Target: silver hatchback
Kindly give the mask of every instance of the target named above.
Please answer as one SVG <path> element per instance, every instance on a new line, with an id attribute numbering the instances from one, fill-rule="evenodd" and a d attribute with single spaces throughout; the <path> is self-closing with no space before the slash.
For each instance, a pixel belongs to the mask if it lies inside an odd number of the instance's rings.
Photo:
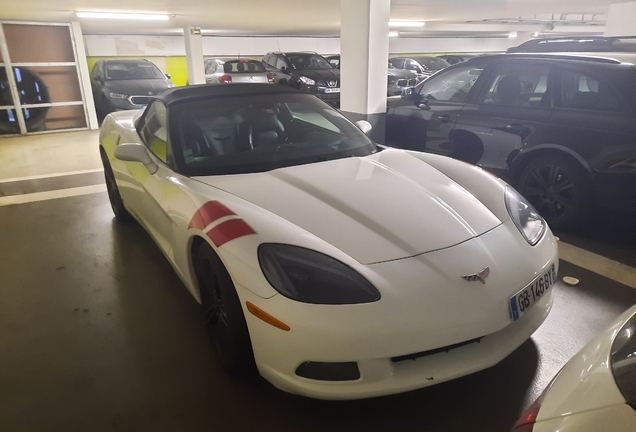
<path id="1" fill-rule="evenodd" d="M 218 59 L 208 59 L 204 62 L 206 83 L 274 83 L 274 74 L 268 71 L 260 61 L 249 59 L 235 59 L 226 61 Z"/>

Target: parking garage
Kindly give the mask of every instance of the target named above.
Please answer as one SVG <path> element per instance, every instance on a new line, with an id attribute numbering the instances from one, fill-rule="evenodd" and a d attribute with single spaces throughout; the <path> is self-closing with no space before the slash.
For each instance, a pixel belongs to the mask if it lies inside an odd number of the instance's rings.
<path id="1" fill-rule="evenodd" d="M 530 3 L 505 15 L 492 5 L 477 11 L 460 1 L 455 15 L 440 12 L 434 3 L 356 1 L 331 4 L 335 11 L 309 24 L 304 6 L 269 5 L 277 12 L 261 11 L 264 16 L 281 15 L 263 24 L 258 3 L 223 6 L 218 13 L 208 3 L 192 1 L 164 10 L 148 6 L 147 13 L 168 13 L 167 21 L 152 25 L 121 19 L 111 22 L 77 17 L 92 5 L 49 8 L 34 1 L 30 12 L 7 2 L 0 9 L 3 103 L 0 107 L 0 393 L 0 429 L 9 431 L 248 430 L 255 428 L 267 430 L 459 430 L 508 431 L 565 364 L 636 301 L 636 232 L 631 211 L 599 208 L 581 229 L 553 229 L 559 240 L 559 276 L 553 288 L 554 303 L 549 315 L 533 336 L 493 367 L 419 390 L 361 400 L 325 401 L 285 393 L 257 375 L 236 377 L 226 374 L 209 340 L 199 299 L 193 298 L 154 240 L 137 222 L 123 223 L 115 219 L 109 202 L 99 150 L 99 120 L 89 74 L 99 60 L 147 59 L 178 87 L 205 83 L 204 59 L 242 57 L 260 60 L 269 52 L 308 52 L 342 56 L 340 109 L 352 121 L 363 119 L 374 127 L 374 141 L 385 143 L 386 61 L 389 57 L 496 54 L 545 33 L 593 37 L 614 31 L 616 5 L 582 3 L 576 16 L 564 10 L 541 9 Z M 415 20 L 427 21 L 423 28 L 391 28 L 390 20 Z M 121 1 L 99 9 L 117 12 L 137 12 Z M 227 17 L 224 22 L 201 16 Z M 428 23 L 426 13 L 440 17 Z M 30 91 L 19 89 L 28 81 Z"/>

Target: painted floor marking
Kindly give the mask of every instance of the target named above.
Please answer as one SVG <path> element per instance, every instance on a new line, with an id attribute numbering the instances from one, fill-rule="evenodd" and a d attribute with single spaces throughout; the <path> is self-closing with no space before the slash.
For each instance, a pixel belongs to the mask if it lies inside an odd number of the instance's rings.
<path id="1" fill-rule="evenodd" d="M 49 191 L 26 194 L 8 196 L 4 197 L 0 197 L 0 207 L 5 206 L 20 204 L 63 198 L 92 194 L 106 191 L 106 185 L 102 184 L 95 185 L 71 188 Z"/>
<path id="2" fill-rule="evenodd" d="M 630 287 L 636 289 L 636 268 L 627 265 L 593 253 L 591 252 L 563 242 L 558 242 L 559 252 L 559 257 L 563 260 Z"/>
<path id="3" fill-rule="evenodd" d="M 103 172 L 103 168 L 96 169 L 84 170 L 76 171 L 47 174 L 13 178 L 5 179 L 0 179 L 0 183 L 18 182 L 21 181 L 33 180 L 49 178 L 67 176 L 83 174 L 94 173 L 99 172 Z"/>

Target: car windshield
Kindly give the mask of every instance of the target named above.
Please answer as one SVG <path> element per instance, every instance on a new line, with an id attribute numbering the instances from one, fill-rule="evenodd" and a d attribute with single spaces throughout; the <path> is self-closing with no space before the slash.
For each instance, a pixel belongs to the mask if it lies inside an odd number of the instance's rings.
<path id="1" fill-rule="evenodd" d="M 297 70 L 312 70 L 329 69 L 333 69 L 330 63 L 321 56 L 317 54 L 292 54 L 287 56 L 291 65 L 292 69 Z"/>
<path id="2" fill-rule="evenodd" d="M 271 94 L 267 95 L 231 96 L 173 104 L 169 108 L 169 122 L 171 146 L 179 171 L 186 175 L 197 176 L 262 172 L 279 168 L 355 156 L 366 156 L 377 151 L 374 143 L 354 125 L 336 110 L 313 96 L 302 94 Z"/>
<path id="3" fill-rule="evenodd" d="M 105 64 L 105 76 L 106 80 L 125 80 L 148 79 L 164 79 L 165 77 L 161 71 L 153 64 L 149 62 L 109 62 Z"/>
<path id="4" fill-rule="evenodd" d="M 440 58 L 434 57 L 413 57 L 413 59 L 429 70 L 435 71 L 440 70 L 451 65 L 445 60 Z"/>
<path id="5" fill-rule="evenodd" d="M 266 72 L 264 65 L 260 62 L 253 60 L 248 60 L 243 59 L 239 60 L 235 60 L 227 61 L 223 64 L 223 68 L 225 73 L 261 73 Z"/>

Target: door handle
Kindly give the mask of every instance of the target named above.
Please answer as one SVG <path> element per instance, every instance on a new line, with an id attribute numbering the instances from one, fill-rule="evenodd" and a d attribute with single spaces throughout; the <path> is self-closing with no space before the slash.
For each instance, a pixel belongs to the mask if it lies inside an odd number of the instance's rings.
<path id="1" fill-rule="evenodd" d="M 450 115 L 444 114 L 442 115 L 440 115 L 437 117 L 440 122 L 443 123 L 447 123 L 451 121 L 451 119 Z"/>

